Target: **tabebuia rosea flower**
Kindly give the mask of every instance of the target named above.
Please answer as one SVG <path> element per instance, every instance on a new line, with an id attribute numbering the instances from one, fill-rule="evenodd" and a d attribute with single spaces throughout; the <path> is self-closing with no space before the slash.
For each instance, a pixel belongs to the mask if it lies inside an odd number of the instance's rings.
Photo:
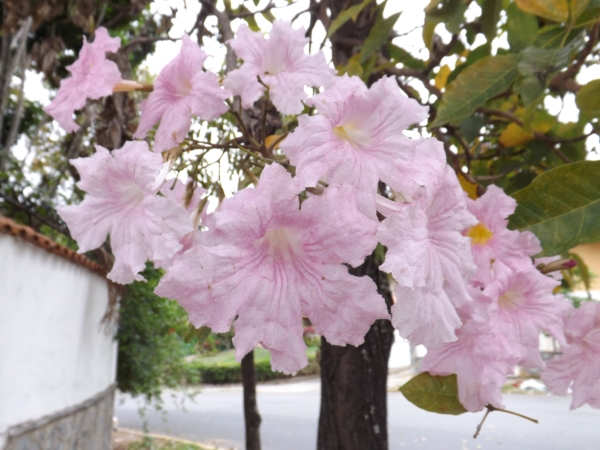
<path id="1" fill-rule="evenodd" d="M 70 161 L 77 169 L 81 179 L 76 185 L 88 194 L 79 205 L 61 206 L 56 209 L 68 226 L 72 236 L 78 243 L 80 253 L 100 247 L 109 233 L 115 262 L 108 278 L 123 285 L 144 278 L 138 273 L 144 269 L 146 260 L 166 260 L 181 249 L 180 239 L 192 230 L 189 214 L 182 205 L 156 194 L 157 177 L 161 176 L 163 163 L 161 155 L 151 152 L 145 142 L 129 141 L 120 149 L 111 152 L 100 146 L 96 146 L 96 153 L 90 157 L 74 159 Z"/>
<path id="2" fill-rule="evenodd" d="M 600 303 L 593 301 L 585 301 L 577 309 L 571 308 L 565 319 L 565 332 L 567 344 L 561 348 L 561 353 L 547 363 L 547 367 L 542 374 L 542 380 L 554 394 L 566 395 L 570 386 L 572 388 L 573 396 L 571 406 L 572 410 L 580 407 L 586 403 L 595 408 L 600 408 Z"/>
<path id="3" fill-rule="evenodd" d="M 520 357 L 520 353 L 506 337 L 497 330 L 491 329 L 484 323 L 474 320 L 469 320 L 456 333 L 457 341 L 430 346 L 422 362 L 421 371 L 426 371 L 434 375 L 446 376 L 456 373 L 458 387 L 459 401 L 468 411 L 475 412 L 482 410 L 487 404 L 502 408 L 502 397 L 501 390 L 508 375 L 512 373 L 515 366 Z"/>
<path id="4" fill-rule="evenodd" d="M 283 114 L 300 114 L 303 109 L 302 100 L 306 99 L 305 86 L 316 87 L 328 87 L 334 80 L 334 70 L 327 65 L 323 52 L 312 55 L 305 54 L 304 49 L 309 40 L 305 36 L 305 29 L 293 29 L 290 22 L 275 20 L 267 40 L 261 32 L 252 32 L 246 24 L 241 24 L 237 31 L 237 36 L 227 42 L 243 62 L 241 67 L 228 73 L 223 86 L 241 97 L 243 108 L 251 108 L 265 91 L 265 84 L 269 89 L 269 96 L 275 107 Z M 258 76 L 263 84 L 259 83 Z"/>
<path id="5" fill-rule="evenodd" d="M 462 229 L 476 224 L 476 219 L 468 212 L 464 194 L 452 169 L 443 164 L 433 179 L 439 181 L 428 188 L 423 187 L 421 197 L 400 206 L 399 211 L 382 221 L 376 234 L 380 242 L 388 248 L 385 261 L 380 268 L 392 274 L 397 283 L 394 289 L 396 302 L 392 308 L 392 322 L 402 336 L 410 340 L 412 344 L 429 345 L 456 340 L 455 331 L 462 323 L 456 310 L 472 301 L 467 282 L 475 270 L 470 249 L 470 240 L 462 235 Z"/>
<path id="6" fill-rule="evenodd" d="M 476 200 L 467 199 L 469 210 L 480 222 L 464 231 L 465 235 L 471 238 L 471 248 L 477 271 L 471 281 L 483 286 L 493 280 L 492 267 L 494 262 L 500 262 L 511 266 L 515 268 L 531 266 L 531 257 L 542 250 L 539 241 L 535 235 L 528 231 L 522 232 L 507 229 L 508 222 L 507 217 L 514 213 L 517 205 L 516 200 L 505 194 L 502 189 L 494 185 L 490 185 L 485 194 Z"/>
<path id="7" fill-rule="evenodd" d="M 422 140 L 411 141 L 401 133 L 408 126 L 428 117 L 428 109 L 401 94 L 394 79 L 387 77 L 380 79 L 369 88 L 357 77 L 342 76 L 338 78 L 332 87 L 308 100 L 308 104 L 317 108 L 318 114 L 313 116 L 302 115 L 298 117 L 299 125 L 281 144 L 281 149 L 296 168 L 296 182 L 305 187 L 314 187 L 321 180 L 336 184 L 351 184 L 355 190 L 359 209 L 370 217 L 375 217 L 377 186 L 380 180 L 395 190 L 401 191 L 405 186 L 404 173 L 397 168 L 404 161 L 412 161 L 416 154 L 415 146 L 422 146 L 420 151 L 427 154 L 431 159 L 445 161 L 443 150 L 440 156 L 439 149 Z M 417 166 L 417 173 L 427 170 L 427 166 Z"/>
<path id="8" fill-rule="evenodd" d="M 70 132 L 80 129 L 73 119 L 73 112 L 84 107 L 87 99 L 98 99 L 112 94 L 114 85 L 121 81 L 121 75 L 116 63 L 106 59 L 106 52 L 116 52 L 120 46 L 120 41 L 119 37 L 111 38 L 104 27 L 100 27 L 95 32 L 94 42 L 90 43 L 84 38 L 83 46 L 80 51 L 78 60 L 66 68 L 71 72 L 72 76 L 61 81 L 60 87 L 54 100 L 43 110 L 54 118 L 65 131 Z"/>
<path id="9" fill-rule="evenodd" d="M 389 317 L 385 303 L 371 278 L 351 276 L 344 264 L 359 265 L 374 248 L 377 223 L 357 211 L 353 191 L 348 187 L 330 186 L 323 195 L 308 198 L 299 209 L 298 191 L 289 173 L 279 165 L 265 167 L 256 189 L 246 189 L 225 200 L 213 216 L 219 233 L 218 245 L 195 245 L 173 264 L 154 291 L 159 295 L 175 299 L 187 310 L 190 322 L 196 327 L 207 326 L 217 332 L 228 332 L 234 320 L 236 356 L 239 360 L 259 343 L 272 352 L 272 369 L 288 373 L 295 373 L 307 364 L 303 335 L 302 316 L 308 316 L 318 333 L 335 345 L 360 345 L 374 320 Z"/>
<path id="10" fill-rule="evenodd" d="M 208 55 L 184 33 L 180 53 L 166 66 L 160 72 L 154 84 L 154 91 L 140 104 L 141 116 L 134 138 L 144 138 L 149 130 L 160 121 L 154 140 L 153 151 L 160 152 L 173 148 L 183 141 L 190 129 L 192 114 L 206 120 L 212 120 L 226 112 L 228 108 L 224 100 L 232 95 L 229 91 L 222 89 L 215 74 L 203 71 L 203 66 Z"/>
<path id="11" fill-rule="evenodd" d="M 561 345 L 565 344 L 565 339 L 563 331 L 564 324 L 563 317 L 570 304 L 560 295 L 554 295 L 552 290 L 560 284 L 556 280 L 539 272 L 530 261 L 529 267 L 516 270 L 499 262 L 494 264 L 495 279 L 487 285 L 476 299 L 476 303 L 484 308 L 488 318 L 487 322 L 489 327 L 496 330 L 513 342 L 514 347 L 521 350 L 521 357 L 518 363 L 524 367 L 544 369 L 545 365 L 539 351 L 539 336 L 541 331 L 545 331 L 552 335 Z"/>

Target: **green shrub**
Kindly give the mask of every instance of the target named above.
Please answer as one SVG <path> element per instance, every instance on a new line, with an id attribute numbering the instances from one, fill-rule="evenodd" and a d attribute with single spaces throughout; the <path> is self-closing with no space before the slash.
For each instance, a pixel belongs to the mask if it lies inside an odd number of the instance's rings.
<path id="1" fill-rule="evenodd" d="M 199 382 L 210 384 L 237 383 L 241 382 L 241 364 L 236 361 L 231 359 L 220 362 L 215 362 L 210 358 L 204 358 L 186 363 L 187 367 L 187 371 L 186 381 L 190 384 L 195 384 Z M 267 381 L 275 379 L 286 378 L 291 376 L 280 372 L 272 371 L 270 363 L 270 355 L 264 350 L 255 353 L 255 372 L 257 381 Z M 307 353 L 309 361 L 308 365 L 303 369 L 296 375 L 309 375 L 319 373 L 319 364 L 317 360 L 317 349 L 311 348 Z"/>

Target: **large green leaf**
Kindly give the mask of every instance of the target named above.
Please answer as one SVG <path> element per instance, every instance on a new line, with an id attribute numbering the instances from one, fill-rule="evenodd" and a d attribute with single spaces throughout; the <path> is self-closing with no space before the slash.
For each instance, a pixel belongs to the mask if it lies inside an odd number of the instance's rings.
<path id="1" fill-rule="evenodd" d="M 459 401 L 458 396 L 457 378 L 454 374 L 447 376 L 433 376 L 427 372 L 423 372 L 410 380 L 399 389 L 408 400 L 415 405 L 424 410 L 441 414 L 459 415 L 468 412 Z"/>
<path id="2" fill-rule="evenodd" d="M 372 0 L 364 0 L 360 3 L 352 6 L 340 12 L 336 17 L 331 23 L 327 32 L 327 37 L 331 37 L 335 32 L 349 20 L 356 21 L 359 14 Z"/>
<path id="3" fill-rule="evenodd" d="M 584 42 L 585 32 L 578 35 L 562 48 L 558 49 L 543 49 L 535 47 L 529 47 L 522 51 L 520 57 L 517 67 L 520 75 L 515 83 L 514 88 L 515 93 L 520 94 L 525 106 L 530 104 L 541 96 L 553 76 L 568 65 L 573 55 L 583 46 Z"/>
<path id="4" fill-rule="evenodd" d="M 517 65 L 518 55 L 490 56 L 480 59 L 464 70 L 447 86 L 446 91 L 439 105 L 436 118 L 430 127 L 441 126 L 448 122 L 459 123 L 466 117 L 471 116 L 475 111 L 479 107 L 492 97 L 506 90 L 518 76 Z"/>
<path id="5" fill-rule="evenodd" d="M 600 80 L 593 80 L 581 88 L 576 95 L 576 104 L 582 113 L 591 118 L 600 117 Z"/>
<path id="6" fill-rule="evenodd" d="M 507 22 L 506 24 L 509 44 L 512 52 L 519 52 L 534 43 L 538 32 L 538 19 L 533 15 L 522 11 L 515 3 L 511 3 L 506 10 L 507 14 Z"/>
<path id="7" fill-rule="evenodd" d="M 378 6 L 377 15 L 374 25 L 371 29 L 362 47 L 360 64 L 364 63 L 372 54 L 384 44 L 386 43 L 391 32 L 401 13 L 396 13 L 385 19 L 383 17 L 383 11 L 385 7 L 385 1 L 382 4 Z"/>
<path id="8" fill-rule="evenodd" d="M 539 176 L 526 188 L 516 192 L 512 195 L 517 201 L 518 205 L 516 211 L 509 219 L 509 228 L 533 232 L 540 240 L 543 250 L 539 256 L 547 256 L 559 254 L 581 244 L 600 241 L 600 161 L 583 161 L 559 166 Z"/>

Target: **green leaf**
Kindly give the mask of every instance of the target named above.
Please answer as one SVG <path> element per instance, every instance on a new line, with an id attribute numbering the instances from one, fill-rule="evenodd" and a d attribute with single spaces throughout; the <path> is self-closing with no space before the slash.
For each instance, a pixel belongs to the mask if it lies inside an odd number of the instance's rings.
<path id="1" fill-rule="evenodd" d="M 477 61 L 460 73 L 453 82 L 448 85 L 437 110 L 437 118 L 430 124 L 430 128 L 444 125 L 449 122 L 460 123 L 462 119 L 471 115 L 490 98 L 506 90 L 517 77 L 517 55 L 506 55 L 502 56 L 488 56 Z"/>
<path id="2" fill-rule="evenodd" d="M 194 330 L 194 332 L 198 340 L 199 344 L 203 344 L 204 342 L 208 337 L 211 331 L 212 330 L 208 327 L 204 326 L 202 327 Z"/>
<path id="3" fill-rule="evenodd" d="M 189 324 L 188 329 L 185 334 L 184 337 L 184 342 L 187 343 L 191 342 L 191 341 L 195 335 L 195 329 L 192 324 Z"/>
<path id="4" fill-rule="evenodd" d="M 466 118 L 461 122 L 460 126 L 460 130 L 463 136 L 469 143 L 473 141 L 480 133 L 481 128 L 485 126 L 486 121 L 483 117 L 479 116 L 471 116 Z"/>
<path id="5" fill-rule="evenodd" d="M 256 32 L 261 31 L 259 26 L 254 15 L 248 15 L 250 16 L 245 16 L 244 19 L 247 23 L 249 28 L 253 31 Z"/>
<path id="6" fill-rule="evenodd" d="M 569 252 L 567 256 L 577 262 L 577 266 L 576 267 L 580 275 L 582 281 L 587 291 L 589 291 L 591 286 L 591 278 L 589 268 L 583 259 L 579 255 L 575 253 Z"/>
<path id="7" fill-rule="evenodd" d="M 482 13 L 480 19 L 480 24 L 487 41 L 490 42 L 496 37 L 496 33 L 497 25 L 502 7 L 502 0 L 484 0 L 482 7 Z"/>
<path id="8" fill-rule="evenodd" d="M 210 333 L 211 329 L 205 326 L 197 329 L 190 323 L 188 329 L 184 336 L 184 342 L 187 343 L 191 342 L 195 335 L 198 340 L 200 345 L 206 340 Z"/>
<path id="9" fill-rule="evenodd" d="M 328 39 L 330 37 L 341 27 L 349 20 L 355 21 L 360 13 L 372 0 L 364 0 L 360 4 L 354 5 L 340 12 L 336 17 L 331 23 L 328 30 L 327 35 Z"/>
<path id="10" fill-rule="evenodd" d="M 587 7 L 579 17 L 576 22 L 576 26 L 584 23 L 588 23 L 592 21 L 596 21 L 600 14 L 600 0 L 591 0 Z"/>
<path id="11" fill-rule="evenodd" d="M 596 79 L 588 83 L 579 90 L 576 96 L 576 104 L 582 113 L 591 118 L 600 117 L 600 79 Z"/>
<path id="12" fill-rule="evenodd" d="M 276 19 L 271 10 L 268 10 L 260 14 L 264 17 L 262 18 L 264 18 L 271 23 L 273 23 Z"/>
<path id="13" fill-rule="evenodd" d="M 422 33 L 423 40 L 427 48 L 430 49 L 432 48 L 434 32 L 438 22 L 432 20 L 428 20 L 426 15 Z"/>
<path id="14" fill-rule="evenodd" d="M 386 19 L 383 18 L 383 11 L 385 6 L 385 2 L 378 6 L 378 8 L 376 20 L 367 37 L 364 43 L 361 51 L 362 55 L 360 62 L 362 64 L 381 46 L 386 43 L 391 32 L 401 13 L 397 13 L 392 15 Z"/>
<path id="15" fill-rule="evenodd" d="M 515 83 L 514 88 L 515 93 L 520 94 L 525 107 L 541 96 L 553 76 L 568 65 L 573 55 L 583 46 L 584 42 L 585 33 L 581 33 L 565 46 L 559 49 L 543 49 L 535 47 L 528 47 L 521 52 L 517 67 L 520 75 Z"/>
<path id="16" fill-rule="evenodd" d="M 509 228 L 533 232 L 540 240 L 543 250 L 538 256 L 547 256 L 559 254 L 581 244 L 600 241 L 600 161 L 583 161 L 559 166 L 539 176 L 526 188 L 516 192 L 512 195 L 517 201 L 518 205 L 515 212 L 509 219 Z"/>
<path id="17" fill-rule="evenodd" d="M 440 23 L 444 23 L 448 31 L 452 33 L 459 33 L 462 24 L 464 20 L 464 15 L 467 9 L 468 2 L 464 0 L 444 0 L 437 2 L 432 1 L 426 9 L 426 22 L 430 21 L 436 24 Z M 431 6 L 435 3 L 434 7 Z"/>
<path id="18" fill-rule="evenodd" d="M 433 376 L 427 372 L 423 372 L 410 380 L 401 387 L 399 389 L 408 400 L 418 407 L 427 411 L 442 414 L 459 415 L 468 412 L 459 401 L 456 375 L 442 376 Z"/>
<path id="19" fill-rule="evenodd" d="M 418 70 L 421 70 L 425 68 L 425 62 L 413 56 L 406 50 L 395 45 L 391 43 L 387 45 L 387 49 L 391 59 L 397 63 L 402 63 L 404 66 Z"/>
<path id="20" fill-rule="evenodd" d="M 537 36 L 538 30 L 538 21 L 535 15 L 527 13 L 518 8 L 515 3 L 511 3 L 506 10 L 507 14 L 507 29 L 509 46 L 512 52 L 519 52 L 529 46 L 533 45 Z"/>

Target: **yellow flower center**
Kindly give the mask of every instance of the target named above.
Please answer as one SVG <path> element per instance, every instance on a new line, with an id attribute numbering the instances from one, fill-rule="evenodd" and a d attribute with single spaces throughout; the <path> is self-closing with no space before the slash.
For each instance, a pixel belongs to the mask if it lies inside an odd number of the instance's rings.
<path id="1" fill-rule="evenodd" d="M 498 301 L 501 308 L 510 309 L 517 307 L 522 304 L 524 299 L 521 293 L 513 291 L 508 291 L 499 297 Z"/>
<path id="2" fill-rule="evenodd" d="M 466 235 L 472 239 L 471 245 L 484 245 L 493 237 L 493 233 L 481 222 L 476 225 L 472 227 L 467 231 Z"/>
<path id="3" fill-rule="evenodd" d="M 364 134 L 355 123 L 348 123 L 347 124 L 338 126 L 333 129 L 333 134 L 339 139 L 344 140 L 348 142 L 355 147 L 360 147 L 365 146 L 368 142 L 369 136 Z"/>

